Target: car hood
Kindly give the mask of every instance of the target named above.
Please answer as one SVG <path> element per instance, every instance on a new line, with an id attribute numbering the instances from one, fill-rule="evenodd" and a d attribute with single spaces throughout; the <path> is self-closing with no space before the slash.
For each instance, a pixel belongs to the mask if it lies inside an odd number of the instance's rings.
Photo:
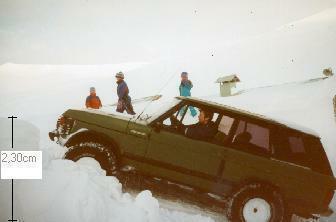
<path id="1" fill-rule="evenodd" d="M 110 129 L 121 131 L 126 131 L 127 125 L 132 118 L 134 118 L 133 116 L 129 116 L 113 114 L 104 112 L 105 111 L 90 109 L 69 109 L 62 115 L 64 116 L 80 122 L 92 125 L 94 125 Z"/>

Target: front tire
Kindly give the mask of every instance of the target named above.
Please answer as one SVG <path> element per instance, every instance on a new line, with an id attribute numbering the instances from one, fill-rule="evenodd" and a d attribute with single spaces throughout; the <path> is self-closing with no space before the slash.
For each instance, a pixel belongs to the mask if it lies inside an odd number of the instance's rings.
<path id="1" fill-rule="evenodd" d="M 98 142 L 97 142 L 91 141 L 93 142 L 81 142 L 72 146 L 69 147 L 67 152 L 65 153 L 64 158 L 76 162 L 82 158 L 86 157 L 90 157 L 96 160 L 100 165 L 102 169 L 106 171 L 106 175 L 116 175 L 117 173 L 117 158 L 115 154 L 112 150 L 108 145 Z"/>
<path id="2" fill-rule="evenodd" d="M 283 201 L 279 193 L 274 190 L 268 186 L 260 185 L 262 184 L 250 184 L 242 187 L 235 193 L 233 195 L 229 206 L 228 213 L 229 219 L 234 222 L 288 222 L 285 218 L 285 210 Z"/>

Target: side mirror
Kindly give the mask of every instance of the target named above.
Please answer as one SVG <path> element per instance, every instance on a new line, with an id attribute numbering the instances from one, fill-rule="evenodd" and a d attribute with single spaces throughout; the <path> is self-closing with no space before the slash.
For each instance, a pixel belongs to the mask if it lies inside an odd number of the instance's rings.
<path id="1" fill-rule="evenodd" d="M 160 132 L 163 126 L 164 125 L 160 122 L 156 122 L 154 125 L 154 131 L 158 133 Z"/>

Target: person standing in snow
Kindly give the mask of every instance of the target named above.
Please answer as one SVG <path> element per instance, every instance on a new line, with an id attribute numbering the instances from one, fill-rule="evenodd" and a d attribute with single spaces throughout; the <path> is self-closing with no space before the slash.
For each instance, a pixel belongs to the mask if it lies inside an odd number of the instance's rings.
<path id="1" fill-rule="evenodd" d="M 127 113 L 133 115 L 137 114 L 133 111 L 133 107 L 131 103 L 131 98 L 129 95 L 129 90 L 127 85 L 125 81 L 124 80 L 124 75 L 122 72 L 118 72 L 115 76 L 116 78 L 116 82 L 118 85 L 117 87 L 118 103 L 116 111 L 122 113 L 126 110 Z"/>
<path id="2" fill-rule="evenodd" d="M 96 94 L 96 92 L 95 87 L 90 87 L 90 94 L 91 95 L 87 96 L 86 101 L 86 108 L 89 108 L 98 109 L 102 107 L 102 104 L 100 99 Z"/>
<path id="3" fill-rule="evenodd" d="M 191 90 L 193 86 L 192 82 L 188 79 L 188 73 L 186 72 L 182 72 L 181 75 L 181 82 L 179 88 L 180 96 L 184 96 L 187 97 L 191 96 Z M 189 107 L 190 111 L 192 116 L 195 117 L 197 114 L 197 112 L 194 107 L 190 106 Z M 185 111 L 186 110 L 182 110 L 181 115 L 183 115 Z"/>

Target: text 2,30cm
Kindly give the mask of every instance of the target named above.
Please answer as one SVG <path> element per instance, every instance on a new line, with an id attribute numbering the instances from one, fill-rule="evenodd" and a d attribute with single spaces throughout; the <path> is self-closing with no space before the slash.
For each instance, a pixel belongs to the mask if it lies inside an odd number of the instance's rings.
<path id="1" fill-rule="evenodd" d="M 25 155 L 24 153 L 16 152 L 8 153 L 2 152 L 1 155 L 1 162 L 4 163 L 33 163 L 37 162 L 37 157 L 33 155 Z"/>

